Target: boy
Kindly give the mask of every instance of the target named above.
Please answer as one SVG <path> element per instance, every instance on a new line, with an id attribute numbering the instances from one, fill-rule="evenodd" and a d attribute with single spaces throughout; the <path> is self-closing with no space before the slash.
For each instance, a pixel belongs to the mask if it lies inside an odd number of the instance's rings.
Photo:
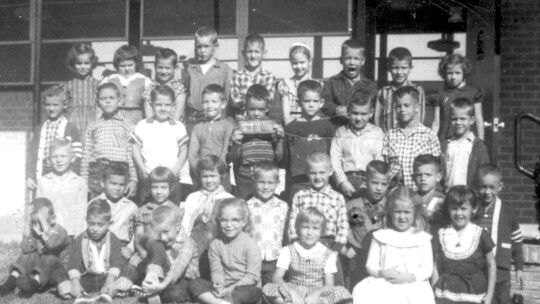
<path id="1" fill-rule="evenodd" d="M 500 169 L 497 166 L 490 164 L 481 165 L 478 171 L 478 178 L 479 186 L 478 191 L 481 203 L 477 221 L 480 226 L 487 230 L 496 246 L 493 250 L 495 256 L 497 267 L 497 276 L 494 295 L 491 303 L 500 304 L 511 303 L 510 294 L 511 280 L 510 273 L 512 261 L 514 262 L 516 274 L 516 282 L 523 288 L 524 279 L 523 274 L 523 265 L 524 261 L 523 257 L 522 238 L 520 228 L 515 210 L 508 204 L 502 203 L 499 194 L 503 187 L 502 176 Z"/>
<path id="2" fill-rule="evenodd" d="M 322 87 L 317 81 L 311 80 L 307 80 L 300 83 L 298 87 L 298 95 L 302 112 L 301 117 L 288 124 L 285 128 L 286 137 L 284 150 L 286 154 L 284 158 L 287 162 L 285 165 L 288 175 L 287 187 L 290 199 L 299 189 L 305 189 L 310 187 L 306 174 L 307 170 L 305 160 L 308 155 L 318 152 L 325 153 L 329 153 L 330 149 L 331 141 L 334 136 L 334 127 L 327 117 L 322 114 L 320 110 L 324 103 L 322 97 Z"/>
<path id="3" fill-rule="evenodd" d="M 111 219 L 111 208 L 106 200 L 97 200 L 88 205 L 86 216 L 87 230 L 77 237 L 72 244 L 72 251 L 68 265 L 68 272 L 71 283 L 71 295 L 77 298 L 76 303 L 92 303 L 96 300 L 85 293 L 99 292 L 99 297 L 102 302 L 108 303 L 112 303 L 112 298 L 115 294 L 114 283 L 124 265 L 124 260 L 121 253 L 121 242 L 113 233 L 109 232 L 109 223 Z"/>
<path id="4" fill-rule="evenodd" d="M 171 118 L 177 121 L 183 121 L 186 98 L 186 90 L 183 84 L 178 80 L 174 78 L 174 74 L 178 60 L 178 56 L 172 49 L 166 48 L 160 48 L 155 55 L 154 68 L 155 66 L 155 79 L 150 86 L 146 88 L 143 94 L 143 99 L 146 116 L 147 118 L 155 116 L 152 104 L 151 94 L 154 89 L 159 86 L 166 86 L 172 89 L 174 93 L 174 112 L 170 114 Z"/>
<path id="5" fill-rule="evenodd" d="M 134 227 L 135 221 L 138 211 L 137 205 L 124 196 L 124 189 L 128 180 L 128 171 L 126 167 L 119 163 L 111 162 L 105 169 L 103 173 L 103 193 L 90 202 L 91 203 L 97 200 L 104 200 L 109 203 L 111 210 L 111 219 L 109 229 L 121 241 L 122 245 L 121 251 L 123 256 L 128 259 L 134 254 Z"/>
<path id="6" fill-rule="evenodd" d="M 444 167 L 445 184 L 446 190 L 457 185 L 470 185 L 477 188 L 477 183 L 478 171 L 481 165 L 490 163 L 487 147 L 481 139 L 477 138 L 471 130 L 471 126 L 475 123 L 474 106 L 470 100 L 463 98 L 458 98 L 452 101 L 450 108 L 450 124 L 452 131 L 452 137 L 447 140 L 442 142 L 442 163 Z"/>
<path id="7" fill-rule="evenodd" d="M 207 155 L 217 155 L 223 162 L 227 163 L 227 154 L 229 147 L 230 139 L 235 126 L 234 119 L 224 116 L 224 109 L 226 108 L 227 102 L 224 89 L 220 86 L 215 84 L 211 84 L 204 88 L 202 93 L 203 99 L 202 106 L 204 111 L 205 119 L 194 127 L 190 137 L 188 156 L 189 163 L 192 173 L 195 171 L 198 161 Z M 228 174 L 222 182 L 227 191 L 231 191 L 230 178 Z M 193 178 L 194 182 L 197 178 Z"/>
<path id="8" fill-rule="evenodd" d="M 51 282 L 56 284 L 58 293 L 62 298 L 68 298 L 70 285 L 65 267 L 69 258 L 71 241 L 65 229 L 56 223 L 55 212 L 52 204 L 47 198 L 36 198 L 32 203 L 25 219 L 25 226 L 21 248 L 22 252 L 14 263 L 10 266 L 9 275 L 6 281 L 0 287 L 0 296 L 5 296 L 14 291 L 17 286 L 23 295 L 29 296 L 48 285 Z"/>
<path id="9" fill-rule="evenodd" d="M 440 145 L 436 134 L 419 122 L 419 114 L 420 108 L 418 91 L 412 87 L 402 87 L 394 92 L 395 108 L 398 115 L 398 127 L 391 130 L 386 133 L 383 141 L 383 156 L 386 162 L 390 163 L 391 173 L 391 178 L 395 178 L 397 182 L 411 188 L 416 191 L 417 190 L 412 177 L 413 172 L 412 167 L 414 158 L 418 155 L 423 154 L 430 154 L 436 156 L 440 156 Z"/>
<path id="10" fill-rule="evenodd" d="M 375 124 L 383 129 L 385 132 L 398 126 L 397 114 L 395 110 L 393 94 L 399 87 L 407 86 L 413 87 L 419 91 L 419 105 L 420 103 L 419 119 L 420 123 L 423 123 L 425 114 L 425 102 L 426 98 L 425 93 L 422 87 L 413 83 L 408 79 L 410 71 L 413 67 L 412 63 L 413 57 L 411 53 L 407 48 L 402 47 L 398 47 L 391 50 L 388 56 L 388 70 L 391 74 L 392 80 L 390 84 L 378 90 L 375 108 Z"/>
<path id="11" fill-rule="evenodd" d="M 265 87 L 254 83 L 248 90 L 246 94 L 246 120 L 238 121 L 239 128 L 234 131 L 231 139 L 233 146 L 230 155 L 235 167 L 236 195 L 244 199 L 251 197 L 254 193 L 253 180 L 253 169 L 258 163 L 265 162 L 281 162 L 283 155 L 283 144 L 282 140 L 284 132 L 282 127 L 274 121 L 269 119 L 267 116 L 269 110 L 270 96 Z"/>
<path id="12" fill-rule="evenodd" d="M 36 193 L 37 197 L 43 197 L 49 199 L 55 208 L 56 212 L 56 216 L 55 220 L 64 227 L 70 236 L 74 237 L 81 233 L 84 229 L 84 214 L 87 202 L 87 185 L 85 180 L 71 171 L 71 164 L 76 158 L 73 152 L 73 143 L 66 139 L 59 138 L 52 141 L 49 146 L 49 161 L 53 171 L 43 176 L 39 179 Z"/>
<path id="13" fill-rule="evenodd" d="M 91 197 L 95 197 L 102 193 L 102 169 L 111 161 L 116 161 L 126 163 L 129 169 L 129 181 L 125 188 L 124 192 L 129 197 L 136 195 L 137 183 L 137 176 L 132 156 L 133 154 L 130 139 L 133 132 L 133 124 L 122 116 L 119 112 L 120 92 L 117 86 L 112 83 L 106 83 L 99 86 L 97 94 L 97 102 L 103 113 L 101 117 L 89 125 L 86 132 L 81 170 L 81 176 L 88 181 L 88 187 L 91 193 Z"/>
<path id="14" fill-rule="evenodd" d="M 361 70 L 365 62 L 365 46 L 360 41 L 353 39 L 344 41 L 341 47 L 341 53 L 340 62 L 342 66 L 342 71 L 338 74 L 328 79 L 325 84 L 323 96 L 325 103 L 322 110 L 328 117 L 332 117 L 333 122 L 339 126 L 345 125 L 347 121 L 346 116 L 347 112 L 346 107 L 350 102 L 354 93 L 359 91 L 374 95 L 377 89 L 375 83 L 363 76 Z"/>
<path id="15" fill-rule="evenodd" d="M 418 188 L 417 192 L 422 201 L 423 208 L 428 218 L 430 225 L 430 230 L 435 234 L 444 224 L 443 210 L 442 208 L 445 195 L 439 190 L 439 186 L 442 176 L 439 159 L 431 154 L 426 154 L 416 156 L 413 162 L 413 177 L 415 184 Z"/>
<path id="16" fill-rule="evenodd" d="M 254 84 L 258 84 L 262 85 L 266 88 L 270 95 L 269 99 L 273 101 L 276 80 L 274 75 L 265 69 L 262 68 L 262 62 L 265 55 L 266 54 L 264 38 L 258 34 L 250 34 L 245 38 L 242 52 L 245 62 L 244 68 L 240 71 L 234 70 L 231 79 L 231 101 L 230 108 L 228 112 L 231 117 L 233 117 L 244 112 L 246 104 L 246 90 Z"/>
<path id="17" fill-rule="evenodd" d="M 346 279 L 351 290 L 360 281 L 367 276 L 367 271 L 365 267 L 369 248 L 365 246 L 371 244 L 366 239 L 372 236 L 367 233 L 383 228 L 388 188 L 390 184 L 389 171 L 389 165 L 379 160 L 373 160 L 366 165 L 366 188 L 361 197 L 351 200 L 347 204 L 347 212 L 350 229 L 345 257 L 341 259 L 344 267 Z"/>
<path id="18" fill-rule="evenodd" d="M 138 123 L 132 136 L 134 153 L 133 158 L 139 173 L 139 202 L 145 203 L 150 193 L 150 186 L 148 180 L 148 175 L 155 167 L 162 166 L 170 168 L 176 177 L 174 187 L 173 202 L 179 204 L 181 199 L 181 195 L 179 179 L 189 179 L 189 172 L 187 166 L 184 170 L 185 163 L 186 165 L 188 136 L 185 128 L 183 124 L 171 118 L 171 116 L 174 111 L 175 93 L 169 86 L 161 85 L 154 88 L 150 94 L 151 104 L 153 116 Z"/>
<path id="19" fill-rule="evenodd" d="M 347 108 L 349 120 L 348 125 L 339 127 L 332 142 L 330 153 L 334 172 L 335 181 L 344 196 L 349 199 L 353 198 L 359 194 L 360 188 L 365 188 L 366 185 L 365 176 L 366 165 L 373 160 L 382 160 L 382 150 L 384 134 L 380 128 L 368 122 L 373 116 L 373 108 L 370 96 L 367 94 L 358 92 L 354 95 Z"/>
<path id="20" fill-rule="evenodd" d="M 283 241 L 289 208 L 287 203 L 276 197 L 275 190 L 279 183 L 279 169 L 274 163 L 266 162 L 256 166 L 253 173 L 253 177 L 255 182 L 256 192 L 255 196 L 249 200 L 247 202 L 251 218 L 252 229 L 250 234 L 258 243 L 261 253 L 262 258 L 261 279 L 263 285 L 272 282 L 272 278 L 276 268 L 276 264 Z"/>
<path id="21" fill-rule="evenodd" d="M 54 139 L 59 138 L 66 138 L 72 143 L 74 156 L 72 167 L 73 171 L 78 174 L 80 167 L 82 147 L 80 135 L 79 131 L 76 126 L 69 122 L 64 115 L 69 107 L 68 100 L 65 89 L 61 86 L 53 86 L 46 90 L 43 94 L 45 109 L 47 113 L 47 120 L 37 127 L 34 131 L 28 149 L 26 167 L 26 185 L 31 190 L 35 190 L 37 186 L 37 180 L 42 176 L 52 171 L 52 167 L 49 161 L 49 146 Z"/>
<path id="22" fill-rule="evenodd" d="M 189 135 L 194 125 L 201 122 L 205 119 L 205 112 L 203 108 L 203 89 L 209 85 L 214 84 L 221 86 L 224 92 L 223 94 L 227 100 L 230 94 L 230 82 L 232 70 L 228 65 L 218 60 L 215 56 L 216 49 L 219 45 L 218 40 L 218 35 L 215 29 L 205 27 L 201 27 L 195 33 L 195 54 L 196 58 L 195 63 L 188 63 L 186 68 L 182 74 L 182 79 L 184 86 L 187 90 L 188 99 L 186 105 L 186 124 Z"/>

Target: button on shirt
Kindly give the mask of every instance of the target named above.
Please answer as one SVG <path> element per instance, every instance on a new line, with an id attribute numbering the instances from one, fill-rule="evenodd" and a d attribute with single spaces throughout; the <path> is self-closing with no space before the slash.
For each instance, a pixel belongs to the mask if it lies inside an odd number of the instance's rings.
<path id="1" fill-rule="evenodd" d="M 448 146 L 446 154 L 446 165 L 447 171 L 446 184 L 448 188 L 458 185 L 467 185 L 467 174 L 469 159 L 472 151 L 473 143 L 475 136 L 470 130 L 469 132 L 459 139 L 452 138 L 448 140 Z"/>

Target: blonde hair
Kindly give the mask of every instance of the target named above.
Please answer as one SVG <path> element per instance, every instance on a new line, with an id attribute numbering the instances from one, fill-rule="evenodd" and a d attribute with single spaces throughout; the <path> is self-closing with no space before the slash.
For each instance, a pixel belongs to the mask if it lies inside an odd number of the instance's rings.
<path id="1" fill-rule="evenodd" d="M 301 210 L 297 216 L 295 222 L 295 228 L 298 235 L 299 229 L 299 227 L 304 223 L 316 223 L 316 224 L 320 223 L 321 227 L 321 232 L 322 234 L 326 230 L 326 226 L 327 222 L 326 218 L 317 208 L 313 207 L 308 207 L 308 208 Z"/>
<path id="2" fill-rule="evenodd" d="M 396 207 L 396 203 L 399 201 L 404 201 L 408 202 L 413 205 L 414 217 L 414 221 L 412 225 L 416 231 L 428 231 L 429 227 L 427 217 L 424 211 L 420 196 L 414 191 L 410 188 L 405 186 L 399 186 L 392 191 L 388 200 L 386 207 L 386 228 L 397 229 L 394 226 L 392 221 L 393 213 Z"/>

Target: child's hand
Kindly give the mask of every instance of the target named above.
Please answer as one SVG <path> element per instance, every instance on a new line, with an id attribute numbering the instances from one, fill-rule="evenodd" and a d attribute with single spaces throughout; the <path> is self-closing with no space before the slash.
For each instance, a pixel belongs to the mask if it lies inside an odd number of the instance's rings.
<path id="1" fill-rule="evenodd" d="M 26 181 L 26 185 L 29 190 L 35 190 L 37 188 L 37 184 L 36 183 L 32 178 L 28 178 Z"/>
<path id="2" fill-rule="evenodd" d="M 132 181 L 130 181 L 127 185 L 124 191 L 124 194 L 129 197 L 131 197 L 135 196 L 137 191 L 136 182 Z"/>
<path id="3" fill-rule="evenodd" d="M 142 284 L 143 291 L 148 294 L 155 294 L 161 292 L 164 288 L 160 282 L 158 277 L 156 276 L 151 275 L 147 275 L 145 279 Z"/>
<path id="4" fill-rule="evenodd" d="M 304 299 L 302 299 L 298 293 L 295 292 L 290 294 L 292 304 L 305 304 Z"/>
<path id="5" fill-rule="evenodd" d="M 524 278 L 523 271 L 521 270 L 517 270 L 515 275 L 516 277 L 516 281 L 520 287 L 520 289 L 523 289 L 524 287 Z"/>
<path id="6" fill-rule="evenodd" d="M 344 195 L 348 197 L 351 197 L 356 191 L 354 187 L 349 181 L 346 181 L 342 183 L 341 182 L 340 187 Z"/>
<path id="7" fill-rule="evenodd" d="M 348 258 L 351 259 L 355 257 L 356 257 L 356 251 L 352 247 L 347 249 L 344 255 Z"/>
<path id="8" fill-rule="evenodd" d="M 347 114 L 347 110 L 346 106 L 338 106 L 336 109 L 336 115 L 347 117 L 348 117 Z"/>
<path id="9" fill-rule="evenodd" d="M 317 301 L 320 295 L 319 293 L 312 293 L 306 296 L 304 303 L 305 301 L 305 304 L 315 304 Z"/>
<path id="10" fill-rule="evenodd" d="M 414 278 L 409 274 L 400 272 L 396 272 L 396 276 L 388 279 L 387 281 L 393 284 L 404 284 L 412 282 Z"/>
<path id="11" fill-rule="evenodd" d="M 80 296 L 82 292 L 82 287 L 80 282 L 79 279 L 72 279 L 71 282 L 71 290 L 70 292 L 73 297 L 75 297 L 75 298 Z"/>
<path id="12" fill-rule="evenodd" d="M 278 124 L 274 124 L 273 128 L 274 128 L 276 135 L 277 139 L 282 138 L 284 137 L 284 130 L 282 126 Z"/>
<path id="13" fill-rule="evenodd" d="M 40 236 L 43 232 L 39 223 L 33 223 L 32 225 L 32 229 L 36 235 Z"/>
<path id="14" fill-rule="evenodd" d="M 113 296 L 112 295 L 116 294 L 114 284 L 105 284 L 102 288 L 100 292 L 103 293 Z"/>
<path id="15" fill-rule="evenodd" d="M 395 279 L 397 276 L 396 265 L 395 267 L 386 269 L 383 269 L 379 271 L 379 277 L 381 277 L 388 281 Z"/>
<path id="16" fill-rule="evenodd" d="M 129 248 L 126 246 L 124 247 L 122 247 L 121 250 L 122 255 L 127 259 L 130 259 L 133 254 L 133 251 Z"/>
<path id="17" fill-rule="evenodd" d="M 221 298 L 225 296 L 226 295 L 225 291 L 224 284 L 223 282 L 213 282 L 213 286 L 214 290 L 213 289 L 212 294 L 218 298 Z"/>
<path id="18" fill-rule="evenodd" d="M 241 144 L 242 138 L 243 140 L 243 135 L 241 131 L 239 129 L 235 129 L 232 134 L 231 136 L 231 140 L 235 143 L 237 144 Z"/>

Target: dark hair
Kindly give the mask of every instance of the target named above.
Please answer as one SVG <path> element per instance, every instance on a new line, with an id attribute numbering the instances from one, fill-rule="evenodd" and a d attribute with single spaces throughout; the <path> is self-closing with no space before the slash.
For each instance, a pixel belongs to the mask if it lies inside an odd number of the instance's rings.
<path id="1" fill-rule="evenodd" d="M 440 159 L 437 157 L 433 155 L 429 154 L 423 154 L 415 157 L 413 163 L 413 172 L 416 172 L 419 168 L 420 167 L 426 165 L 431 165 L 435 166 L 438 172 L 440 172 Z"/>
<path id="2" fill-rule="evenodd" d="M 106 199 L 95 199 L 88 205 L 86 215 L 87 220 L 90 216 L 94 216 L 105 217 L 108 222 L 111 218 L 111 208 L 109 204 Z"/>
<path id="3" fill-rule="evenodd" d="M 246 93 L 246 106 L 250 99 L 262 100 L 266 102 L 266 103 L 267 108 L 270 101 L 270 95 L 268 91 L 263 85 L 257 84 L 252 84 L 248 89 Z"/>
<path id="4" fill-rule="evenodd" d="M 49 199 L 43 197 L 39 197 L 34 199 L 31 204 L 32 206 L 32 210 L 31 214 L 34 215 L 42 208 L 47 208 L 49 216 L 51 216 L 55 215 L 54 207 L 52 203 Z"/>
<path id="5" fill-rule="evenodd" d="M 419 99 L 419 91 L 415 88 L 411 86 L 403 86 L 396 90 L 393 95 L 394 100 L 396 101 L 401 98 L 407 95 L 411 96 L 415 101 L 418 105 Z"/>
<path id="6" fill-rule="evenodd" d="M 324 234 L 326 230 L 327 220 L 324 214 L 319 211 L 316 207 L 308 207 L 308 208 L 301 210 L 298 214 L 295 221 L 294 226 L 298 235 L 300 224 L 307 223 L 321 223 L 321 234 Z"/>
<path id="7" fill-rule="evenodd" d="M 263 172 L 274 172 L 277 180 L 278 178 L 279 180 L 279 169 L 277 165 L 273 162 L 268 161 L 264 161 L 264 162 L 259 163 L 254 167 L 253 174 L 253 178 L 255 179 Z"/>
<path id="8" fill-rule="evenodd" d="M 249 45 L 254 43 L 258 43 L 261 44 L 263 49 L 265 48 L 265 43 L 264 39 L 261 35 L 256 33 L 251 33 L 253 34 L 250 34 L 245 38 L 243 46 L 243 50 L 246 50 Z"/>
<path id="9" fill-rule="evenodd" d="M 205 94 L 210 94 L 214 93 L 219 95 L 222 101 L 225 99 L 225 91 L 223 87 L 217 84 L 210 84 L 205 87 L 202 92 L 202 96 L 207 95 Z"/>
<path id="10" fill-rule="evenodd" d="M 104 182 L 111 176 L 120 176 L 125 177 L 127 182 L 129 176 L 129 171 L 128 167 L 126 163 L 114 161 L 110 161 L 105 167 L 102 172 L 102 177 Z"/>
<path id="11" fill-rule="evenodd" d="M 450 215 L 449 211 L 452 206 L 457 206 L 459 207 L 468 202 L 471 206 L 473 210 L 478 209 L 479 205 L 478 201 L 478 197 L 476 191 L 471 187 L 463 185 L 459 185 L 457 186 L 451 187 L 445 196 L 443 205 L 444 207 L 442 211 L 445 219 L 449 222 L 450 220 Z"/>
<path id="12" fill-rule="evenodd" d="M 173 66 L 176 67 L 178 61 L 178 57 L 177 53 L 173 50 L 169 48 L 159 48 L 155 55 L 155 64 L 157 64 L 160 59 L 173 59 Z"/>
<path id="13" fill-rule="evenodd" d="M 136 70 L 138 70 L 139 64 L 139 52 L 137 48 L 133 46 L 127 45 L 123 45 L 115 51 L 113 59 L 113 65 L 117 70 L 121 61 L 132 60 L 134 61 L 136 66 Z"/>
<path id="14" fill-rule="evenodd" d="M 98 58 L 96 57 L 94 49 L 92 48 L 90 44 L 80 43 L 81 44 L 76 44 L 72 46 L 66 57 L 65 63 L 67 68 L 73 73 L 78 73 L 74 67 L 78 56 L 85 54 L 90 54 L 90 60 L 91 68 L 93 69 L 97 66 L 98 62 Z"/>
<path id="15" fill-rule="evenodd" d="M 367 164 L 366 169 L 366 178 L 369 178 L 375 175 L 376 173 L 384 175 L 388 175 L 390 172 L 390 168 L 389 164 L 383 161 L 379 160 L 372 160 Z"/>
<path id="16" fill-rule="evenodd" d="M 168 183 L 169 187 L 171 191 L 177 179 L 173 172 L 169 168 L 161 166 L 159 166 L 150 171 L 148 177 L 150 185 L 154 183 L 159 183 L 164 182 Z"/>
<path id="17" fill-rule="evenodd" d="M 413 58 L 411 53 L 407 48 L 403 47 L 398 47 L 391 50 L 388 56 L 388 67 L 390 68 L 391 64 L 397 61 L 403 61 L 405 60 L 409 62 L 409 65 L 412 65 L 412 62 Z"/>
<path id="18" fill-rule="evenodd" d="M 475 115 L 474 110 L 474 106 L 472 102 L 472 101 L 467 98 L 455 98 L 451 103 L 451 109 L 465 109 L 469 110 L 467 112 L 470 117 L 474 117 Z"/>
<path id="19" fill-rule="evenodd" d="M 500 181 L 501 178 L 502 180 L 502 173 L 499 167 L 493 164 L 483 164 L 485 165 L 481 165 L 478 170 L 478 177 L 481 178 L 482 178 L 487 175 L 494 175 L 498 177 Z"/>
<path id="20" fill-rule="evenodd" d="M 203 157 L 197 162 L 196 171 L 196 172 L 200 179 L 200 176 L 202 171 L 212 171 L 217 170 L 219 174 L 222 178 L 227 172 L 227 166 L 224 161 L 221 160 L 218 156 L 214 155 L 208 155 Z"/>
<path id="21" fill-rule="evenodd" d="M 294 54 L 299 53 L 301 53 L 305 55 L 308 60 L 311 60 L 311 52 L 309 48 L 305 45 L 301 44 L 297 43 L 299 44 L 293 44 L 289 51 L 289 59 L 291 60 Z"/>
<path id="22" fill-rule="evenodd" d="M 322 96 L 323 89 L 321 85 L 318 81 L 312 80 L 305 80 L 299 83 L 297 90 L 297 96 L 299 97 L 299 101 L 300 103 L 303 98 L 304 94 L 308 91 L 316 92 L 317 93 Z"/>
<path id="23" fill-rule="evenodd" d="M 218 43 L 218 34 L 216 30 L 213 28 L 204 26 L 199 28 L 198 28 L 195 33 L 195 37 L 211 37 L 212 41 L 212 42 L 214 45 Z"/>
<path id="24" fill-rule="evenodd" d="M 150 95 L 152 103 L 156 100 L 158 95 L 163 96 L 169 97 L 172 102 L 174 103 L 175 99 L 175 94 L 174 92 L 169 86 L 165 85 L 158 85 L 152 90 Z"/>
<path id="25" fill-rule="evenodd" d="M 251 228 L 250 213 L 249 209 L 246 203 L 243 199 L 235 197 L 227 198 L 222 201 L 219 206 L 216 218 L 216 223 L 220 226 L 220 217 L 224 209 L 228 207 L 233 207 L 237 208 L 240 212 L 242 217 L 246 224 L 242 231 L 250 231 Z"/>
<path id="26" fill-rule="evenodd" d="M 352 108 L 352 106 L 364 106 L 369 105 L 371 109 L 372 107 L 373 109 L 373 104 L 372 99 L 373 101 L 373 95 L 371 92 L 365 91 L 357 91 L 353 93 L 352 98 L 350 102 L 347 106 L 347 110 L 353 109 Z"/>
<path id="27" fill-rule="evenodd" d="M 360 49 L 362 52 L 363 55 L 365 51 L 365 47 L 364 43 L 359 40 L 355 39 L 348 39 L 342 43 L 341 50 L 342 57 L 344 52 L 344 51 L 349 48 L 354 49 Z"/>
<path id="28" fill-rule="evenodd" d="M 409 202 L 413 205 L 414 213 L 414 220 L 413 227 L 415 227 L 417 231 L 427 231 L 429 227 L 427 217 L 424 211 L 424 208 L 421 202 L 421 199 L 417 193 L 412 189 L 408 187 L 404 186 L 400 186 L 392 190 L 386 206 L 386 224 L 388 228 L 394 229 L 397 228 L 393 225 L 392 218 L 394 209 L 397 201 L 405 201 Z"/>
<path id="29" fill-rule="evenodd" d="M 456 53 L 457 54 L 451 54 L 447 55 L 441 59 L 441 60 L 438 67 L 438 73 L 441 78 L 445 79 L 446 72 L 449 65 L 454 65 L 458 64 L 462 65 L 464 79 L 466 79 L 472 71 L 472 65 L 468 59 L 464 56 Z"/>

